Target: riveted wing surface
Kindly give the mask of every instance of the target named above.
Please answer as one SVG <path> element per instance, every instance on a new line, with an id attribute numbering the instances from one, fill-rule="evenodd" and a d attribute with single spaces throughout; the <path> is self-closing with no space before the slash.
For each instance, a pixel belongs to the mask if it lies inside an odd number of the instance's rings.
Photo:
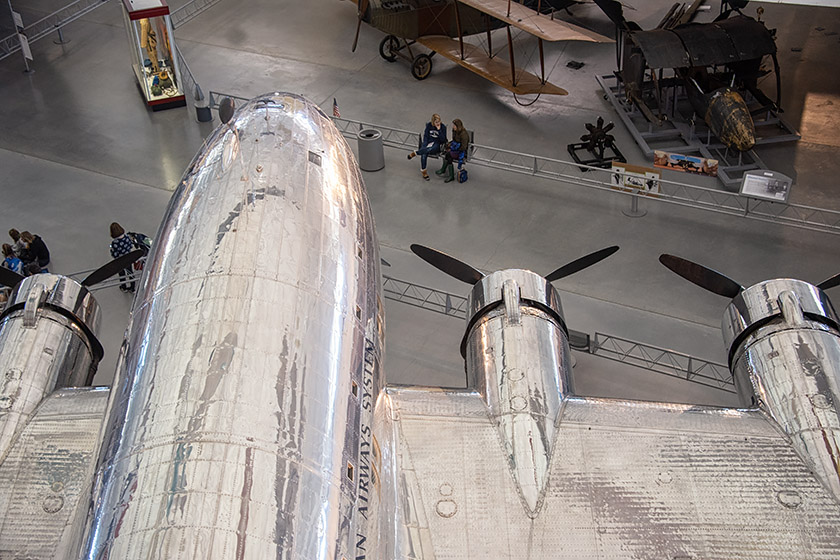
<path id="1" fill-rule="evenodd" d="M 840 507 L 811 474 L 781 434 L 762 413 L 677 405 L 574 398 L 568 400 L 561 418 L 546 489 L 535 515 L 529 516 L 512 478 L 496 429 L 488 419 L 478 393 L 389 389 L 394 409 L 397 465 L 402 483 L 397 518 L 403 524 L 397 557 L 402 558 L 691 558 L 833 558 L 840 552 L 840 536 L 836 531 L 840 517 Z"/>
<path id="2" fill-rule="evenodd" d="M 24 428 L 20 431 L 11 448 L 0 464 L 0 558 L 28 558 L 47 559 L 72 557 L 73 535 L 78 534 L 76 523 L 84 521 L 89 495 L 89 486 L 94 452 L 98 446 L 101 426 L 109 392 L 107 388 L 60 389 L 45 398 Z"/>

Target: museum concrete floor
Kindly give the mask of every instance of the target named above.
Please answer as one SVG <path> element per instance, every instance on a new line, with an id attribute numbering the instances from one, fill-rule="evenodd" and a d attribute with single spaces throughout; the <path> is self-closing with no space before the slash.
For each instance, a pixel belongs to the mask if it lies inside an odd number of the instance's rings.
<path id="1" fill-rule="evenodd" d="M 727 301 L 681 280 L 658 263 L 660 253 L 677 254 L 716 269 L 745 285 L 773 277 L 794 277 L 817 283 L 840 270 L 840 236 L 649 201 L 641 202 L 648 215 L 638 219 L 623 215 L 630 202 L 626 196 L 471 165 L 469 182 L 462 185 L 421 180 L 417 160 L 407 161 L 404 151 L 386 147 L 386 168 L 364 175 L 389 276 L 465 296 L 468 288 L 417 259 L 408 246 L 418 242 L 448 252 L 486 271 L 515 267 L 544 273 L 596 249 L 617 243 L 622 251 L 598 265 L 554 284 L 560 290 L 569 326 L 577 331 L 606 333 L 724 363 L 725 357 L 719 323 Z M 120 2 L 113 0 L 64 28 L 65 46 L 46 39 L 33 44 L 34 74 L 24 74 L 20 54 L 0 60 L 0 229 L 30 230 L 44 237 L 52 252 L 53 272 L 70 273 L 95 267 L 108 260 L 108 223 L 118 221 L 129 229 L 154 235 L 172 191 L 202 141 L 218 123 L 197 123 L 192 107 L 155 112 L 145 109 L 131 71 Z M 570 92 L 565 97 L 544 97 L 524 108 L 507 92 L 436 56 L 431 77 L 416 82 L 405 62 L 387 63 L 377 54 L 382 32 L 364 26 L 356 53 L 349 52 L 355 29 L 355 4 L 347 1 L 224 0 L 176 30 L 175 38 L 202 88 L 249 97 L 272 90 L 305 94 L 328 112 L 335 97 L 343 117 L 406 130 L 420 130 L 435 111 L 447 122 L 460 117 L 480 144 L 568 160 L 566 145 L 575 141 L 598 116 L 617 121 L 594 77 L 613 71 L 615 46 L 573 43 L 546 45 L 548 78 Z M 764 20 L 777 30 L 786 120 L 803 133 L 802 141 L 760 149 L 759 154 L 771 168 L 795 178 L 791 202 L 840 210 L 835 193 L 840 172 L 840 75 L 835 66 L 840 48 L 840 10 L 765 4 Z M 385 367 L 390 382 L 453 386 L 463 384 L 463 367 L 458 348 L 464 325 L 460 320 L 386 300 L 387 348 Z M 736 403 L 733 395 L 577 352 L 576 385 L 580 394 L 729 405 Z M 107 353 L 95 382 L 109 384 L 131 304 L 130 297 L 113 288 L 95 292 L 104 312 L 101 338 Z M 637 9 L 627 13 L 645 28 L 656 25 L 669 2 L 629 1 Z M 65 0 L 12 1 L 29 23 L 63 5 Z M 574 20 L 611 35 L 613 28 L 592 4 L 575 7 Z M 650 165 L 619 124 L 613 133 L 631 163 Z M 665 178 L 719 188 L 714 180 L 665 172 Z M 534 56 L 534 43 L 522 35 L 520 61 Z M 565 66 L 571 60 L 586 63 L 578 71 Z M 700 18 L 710 20 L 718 4 Z"/>

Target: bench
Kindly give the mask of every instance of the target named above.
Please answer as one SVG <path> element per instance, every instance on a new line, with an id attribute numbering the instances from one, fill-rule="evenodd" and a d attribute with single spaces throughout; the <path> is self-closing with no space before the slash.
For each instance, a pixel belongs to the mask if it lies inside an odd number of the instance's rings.
<path id="1" fill-rule="evenodd" d="M 468 162 L 471 156 L 475 152 L 474 135 L 474 131 L 467 129 L 468 135 L 469 133 L 470 143 L 467 152 L 464 159 L 464 163 Z M 423 134 L 419 132 L 418 137 L 418 149 L 422 148 Z M 441 153 L 430 153 L 427 157 L 436 159 L 440 157 Z"/>

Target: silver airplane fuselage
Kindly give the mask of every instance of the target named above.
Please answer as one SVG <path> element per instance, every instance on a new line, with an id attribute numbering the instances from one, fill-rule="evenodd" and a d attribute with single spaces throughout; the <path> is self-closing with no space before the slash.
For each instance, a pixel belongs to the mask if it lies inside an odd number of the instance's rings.
<path id="1" fill-rule="evenodd" d="M 113 388 L 80 556 L 86 559 L 208 559 L 385 560 L 449 556 L 467 558 L 648 557 L 745 557 L 759 550 L 750 539 L 790 558 L 809 558 L 840 548 L 836 536 L 837 468 L 840 341 L 837 315 L 819 290 L 799 281 L 777 280 L 745 289 L 728 310 L 730 361 L 745 403 L 761 411 L 720 410 L 575 398 L 572 383 L 568 334 L 558 293 L 547 279 L 527 270 L 505 270 L 485 275 L 473 285 L 462 352 L 466 361 L 467 389 L 386 388 L 381 368 L 383 333 L 378 247 L 370 209 L 355 158 L 340 133 L 318 107 L 296 95 L 276 93 L 254 98 L 213 134 L 188 169 L 171 202 L 146 267 Z M 696 456 L 719 440 L 718 427 L 738 435 L 736 451 L 697 476 Z M 726 500 L 742 500 L 757 523 L 754 536 L 729 538 L 746 510 L 720 508 Z M 816 539 L 791 543 L 782 529 L 803 527 L 821 522 Z M 744 482 L 732 468 L 767 467 L 766 477 Z M 711 504 L 699 499 L 710 492 L 723 498 Z M 769 418 L 793 441 L 783 440 Z"/>
<path id="2" fill-rule="evenodd" d="M 366 506 L 373 493 L 372 417 L 375 400 L 384 384 L 378 369 L 383 348 L 378 247 L 371 212 L 354 157 L 343 138 L 320 108 L 298 96 L 278 93 L 255 98 L 209 138 L 188 169 L 171 202 L 155 242 L 135 304 L 123 358 L 120 362 L 94 486 L 93 504 L 83 545 L 82 558 L 158 558 L 175 559 L 250 558 L 316 559 L 357 558 L 356 546 L 369 547 L 370 510 Z"/>

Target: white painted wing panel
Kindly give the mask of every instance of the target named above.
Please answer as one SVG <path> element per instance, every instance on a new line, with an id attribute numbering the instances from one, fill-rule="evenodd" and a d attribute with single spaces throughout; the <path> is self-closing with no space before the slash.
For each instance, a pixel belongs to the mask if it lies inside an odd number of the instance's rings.
<path id="1" fill-rule="evenodd" d="M 572 398 L 566 405 L 553 458 L 545 500 L 533 519 L 528 517 L 513 482 L 494 426 L 483 413 L 483 403 L 477 394 L 429 392 L 416 389 L 391 389 L 397 421 L 399 467 L 414 507 L 423 507 L 425 514 L 412 516 L 426 524 L 413 530 L 428 537 L 421 554 L 400 549 L 400 558 L 473 559 L 485 558 L 574 559 L 644 559 L 779 558 L 824 559 L 840 557 L 840 506 L 811 474 L 773 424 L 759 413 L 688 406 Z"/>

